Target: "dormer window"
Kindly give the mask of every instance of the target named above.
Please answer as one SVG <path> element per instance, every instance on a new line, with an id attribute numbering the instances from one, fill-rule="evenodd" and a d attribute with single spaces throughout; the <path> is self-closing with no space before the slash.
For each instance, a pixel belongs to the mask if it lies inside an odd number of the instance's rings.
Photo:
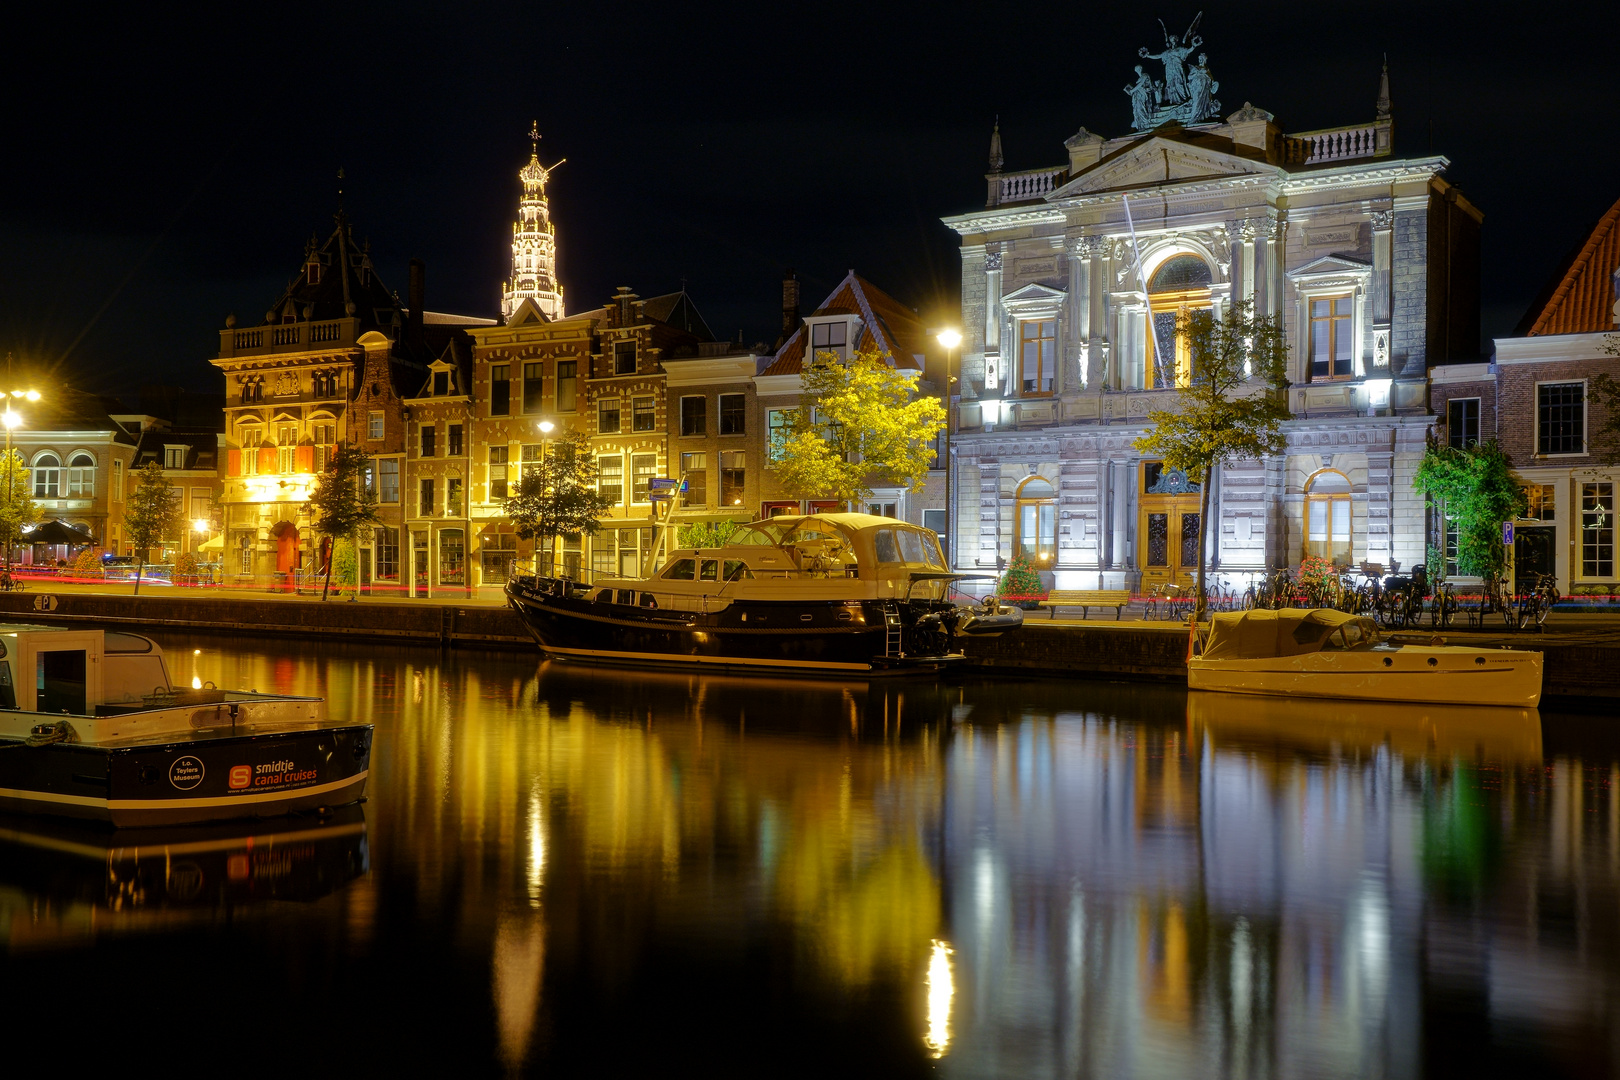
<path id="1" fill-rule="evenodd" d="M 307 280 L 310 285 L 315 285 L 319 283 L 321 274 L 321 265 L 317 259 L 311 259 L 306 268 L 306 274 Z"/>
<path id="2" fill-rule="evenodd" d="M 810 328 L 812 360 L 822 352 L 831 352 L 837 355 L 840 360 L 847 358 L 848 332 L 847 323 L 843 321 L 812 324 Z"/>
<path id="3" fill-rule="evenodd" d="M 184 469 L 186 447 L 182 446 L 172 446 L 165 446 L 164 455 L 164 468 L 169 469 Z"/>
<path id="4" fill-rule="evenodd" d="M 446 371 L 434 371 L 432 378 L 432 396 L 438 397 L 447 396 L 450 392 L 450 373 Z"/>

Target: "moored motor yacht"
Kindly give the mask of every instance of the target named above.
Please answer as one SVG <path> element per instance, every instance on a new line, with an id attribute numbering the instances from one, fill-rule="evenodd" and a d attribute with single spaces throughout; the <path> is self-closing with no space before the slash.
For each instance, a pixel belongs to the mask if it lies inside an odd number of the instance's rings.
<path id="1" fill-rule="evenodd" d="M 0 624 L 0 810 L 89 818 L 117 826 L 166 825 L 239 818 L 267 817 L 346 804 L 361 798 L 368 775 L 372 725 L 328 722 L 322 699 L 173 685 L 160 647 L 150 639 L 133 633 Z"/>
<path id="2" fill-rule="evenodd" d="M 964 637 L 997 635 L 1022 625 L 1022 613 L 990 598 L 981 605 L 961 605 L 948 598 L 952 584 L 965 576 L 948 571 L 934 532 L 888 518 L 858 514 L 828 513 L 761 520 L 741 528 L 722 548 L 676 549 L 649 578 L 597 578 L 591 585 L 556 577 L 517 577 L 506 586 L 508 600 L 546 653 L 580 660 L 803 673 L 880 673 L 946 667 L 964 659 L 956 646 Z"/>
<path id="3" fill-rule="evenodd" d="M 1542 686 L 1542 653 L 1529 651 L 1453 646 L 1417 635 L 1394 635 L 1386 639 L 1372 619 L 1328 609 L 1291 609 L 1276 611 L 1261 610 L 1215 614 L 1201 637 L 1201 649 L 1187 661 L 1189 689 L 1245 694 L 1301 696 L 1379 701 L 1444 703 L 1535 708 L 1539 703 Z"/>

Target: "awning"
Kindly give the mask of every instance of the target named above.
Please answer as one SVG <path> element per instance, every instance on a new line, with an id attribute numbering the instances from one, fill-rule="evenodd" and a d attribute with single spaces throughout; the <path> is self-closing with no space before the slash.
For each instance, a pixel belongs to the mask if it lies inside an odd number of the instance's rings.
<path id="1" fill-rule="evenodd" d="M 223 552 L 224 546 L 224 536 L 221 534 L 198 545 L 197 551 L 202 552 Z"/>
<path id="2" fill-rule="evenodd" d="M 30 544 L 66 544 L 72 546 L 89 545 L 95 542 L 92 536 L 59 520 L 52 520 L 39 525 L 22 535 L 23 541 Z"/>

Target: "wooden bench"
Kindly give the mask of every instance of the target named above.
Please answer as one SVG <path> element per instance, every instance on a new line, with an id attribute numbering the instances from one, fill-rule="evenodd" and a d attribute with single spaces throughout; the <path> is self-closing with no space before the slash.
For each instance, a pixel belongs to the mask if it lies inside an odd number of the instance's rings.
<path id="1" fill-rule="evenodd" d="M 1121 620 L 1123 609 L 1131 599 L 1129 589 L 1105 590 L 1052 590 L 1045 600 L 1039 601 L 1039 607 L 1052 609 L 1051 614 L 1055 620 L 1057 607 L 1082 607 L 1082 619 L 1088 617 L 1090 607 L 1095 606 L 1100 608 L 1115 607 L 1117 621 Z"/>

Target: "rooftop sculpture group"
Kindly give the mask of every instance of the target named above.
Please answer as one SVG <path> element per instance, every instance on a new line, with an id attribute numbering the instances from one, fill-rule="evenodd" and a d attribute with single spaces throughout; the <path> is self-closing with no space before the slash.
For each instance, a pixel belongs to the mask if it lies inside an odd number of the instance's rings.
<path id="1" fill-rule="evenodd" d="M 1164 65 L 1164 80 L 1154 80 L 1141 65 L 1135 65 L 1136 81 L 1124 88 L 1132 103 L 1133 129 L 1142 131 L 1151 130 L 1171 121 L 1191 125 L 1204 122 L 1218 114 L 1221 104 L 1212 97 L 1219 87 L 1207 67 L 1207 54 L 1199 53 L 1197 65 L 1188 64 L 1188 56 L 1203 45 L 1203 40 L 1196 32 L 1202 17 L 1201 11 L 1180 39 L 1169 33 L 1160 19 L 1165 38 L 1165 50 L 1154 55 L 1145 47 L 1139 48 L 1139 55 L 1146 60 L 1161 60 Z"/>

